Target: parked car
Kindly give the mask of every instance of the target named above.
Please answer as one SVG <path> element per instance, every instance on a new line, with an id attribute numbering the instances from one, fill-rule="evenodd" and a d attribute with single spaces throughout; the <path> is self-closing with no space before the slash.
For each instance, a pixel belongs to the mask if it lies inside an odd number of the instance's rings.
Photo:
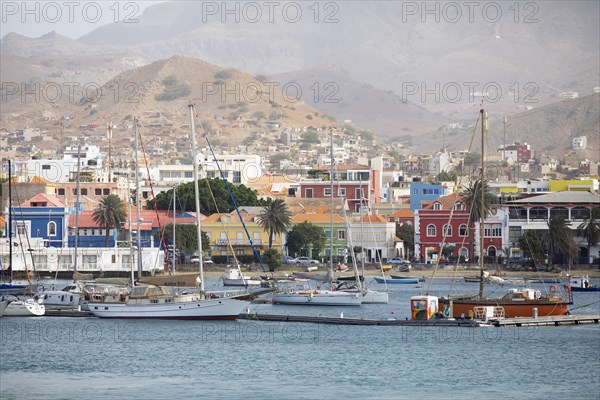
<path id="1" fill-rule="evenodd" d="M 214 264 L 214 263 L 210 257 L 206 257 L 205 259 L 204 257 L 203 263 L 206 264 Z"/>
<path id="2" fill-rule="evenodd" d="M 410 261 L 404 259 L 400 257 L 399 257 L 388 258 L 387 262 L 391 264 L 410 264 Z"/>
<path id="3" fill-rule="evenodd" d="M 295 258 L 290 256 L 285 256 L 283 257 L 282 258 L 282 264 L 291 264 L 295 263 Z"/>
<path id="4" fill-rule="evenodd" d="M 299 264 L 318 264 L 319 262 L 319 261 L 305 257 L 298 257 L 294 259 L 294 263 Z"/>
<path id="5" fill-rule="evenodd" d="M 194 256 L 190 257 L 189 263 L 192 264 L 198 264 L 199 262 L 199 257 L 197 256 Z"/>

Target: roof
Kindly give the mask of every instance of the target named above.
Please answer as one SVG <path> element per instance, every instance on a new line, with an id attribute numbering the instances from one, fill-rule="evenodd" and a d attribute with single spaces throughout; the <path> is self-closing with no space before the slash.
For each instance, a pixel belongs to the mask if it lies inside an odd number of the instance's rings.
<path id="1" fill-rule="evenodd" d="M 395 218 L 413 218 L 414 216 L 414 212 L 409 209 L 399 209 L 388 215 L 388 217 Z"/>
<path id="2" fill-rule="evenodd" d="M 428 204 L 423 203 L 422 209 L 433 209 L 433 205 L 440 202 L 442 210 L 448 210 L 452 209 L 455 202 L 457 203 L 462 202 L 462 198 L 460 194 L 453 193 L 448 195 L 442 196 L 433 201 L 428 202 Z"/>
<path id="3" fill-rule="evenodd" d="M 364 215 L 362 216 L 362 220 L 363 222 L 374 223 L 389 223 L 389 221 L 385 218 L 383 216 L 377 215 Z"/>
<path id="4" fill-rule="evenodd" d="M 509 202 L 509 204 L 522 204 L 563 203 L 579 203 L 584 204 L 595 203 L 600 205 L 600 196 L 586 191 L 562 191 L 560 192 L 556 192 L 534 196 Z"/>
<path id="5" fill-rule="evenodd" d="M 57 197 L 53 195 L 49 195 L 44 193 L 41 193 L 36 195 L 19 206 L 24 207 L 65 207 L 65 204 Z"/>
<path id="6" fill-rule="evenodd" d="M 329 223 L 331 214 L 327 213 L 325 214 L 299 214 L 295 215 L 291 218 L 291 222 L 294 223 L 311 222 L 309 223 L 320 224 Z M 333 214 L 333 223 L 345 223 L 344 218 L 337 214 Z"/>
<path id="7" fill-rule="evenodd" d="M 45 184 L 47 185 L 53 183 L 41 177 L 36 175 L 32 179 L 31 177 L 30 183 L 40 183 Z"/>

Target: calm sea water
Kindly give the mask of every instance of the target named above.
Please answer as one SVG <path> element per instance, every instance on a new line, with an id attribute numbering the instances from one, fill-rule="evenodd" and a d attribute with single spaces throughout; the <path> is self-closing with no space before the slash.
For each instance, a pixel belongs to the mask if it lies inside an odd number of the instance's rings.
<path id="1" fill-rule="evenodd" d="M 269 399 L 294 398 L 303 399 L 338 398 L 361 399 L 459 399 L 470 398 L 483 399 L 600 398 L 600 325 L 526 328 L 436 328 L 349 326 L 244 321 L 226 322 L 164 321 L 127 321 L 74 318 L 1 318 L 0 367 L 0 399 L 100 399 L 117 398 L 140 399 L 192 398 L 229 399 L 236 398 Z M 254 312 L 336 315 L 403 319 L 409 316 L 407 299 L 428 287 L 426 282 L 422 287 L 399 285 L 390 288 L 390 304 L 353 307 L 310 307 L 263 305 L 252 306 Z M 600 293 L 575 293 L 574 313 L 600 313 Z M 441 279 L 431 286 L 439 294 L 447 294 L 449 280 Z M 477 291 L 477 284 L 461 284 L 460 292 Z M 370 284 L 373 290 L 383 285 Z"/>

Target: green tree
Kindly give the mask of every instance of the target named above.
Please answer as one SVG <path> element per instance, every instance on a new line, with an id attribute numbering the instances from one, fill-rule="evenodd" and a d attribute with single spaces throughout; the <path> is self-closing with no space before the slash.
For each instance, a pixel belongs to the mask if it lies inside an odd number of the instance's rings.
<path id="1" fill-rule="evenodd" d="M 600 207 L 596 207 L 591 210 L 590 218 L 586 220 L 578 226 L 577 231 L 577 235 L 584 238 L 587 244 L 588 256 L 590 255 L 590 251 L 591 247 L 597 244 L 600 240 Z"/>
<path id="2" fill-rule="evenodd" d="M 203 179 L 199 180 L 199 191 L 201 212 L 209 215 L 216 212 L 227 213 L 233 211 L 235 207 L 223 180 L 216 178 L 214 179 Z M 238 206 L 261 206 L 266 203 L 258 198 L 255 191 L 250 189 L 243 185 L 234 185 L 228 182 L 228 185 Z M 177 197 L 180 208 L 186 211 L 195 211 L 195 191 L 193 182 L 188 183 L 177 186 Z M 156 195 L 156 207 L 160 210 L 166 210 L 170 209 L 172 202 L 172 189 Z M 147 208 L 154 209 L 153 200 L 148 200 Z"/>
<path id="3" fill-rule="evenodd" d="M 114 228 L 119 229 L 126 220 L 126 210 L 125 205 L 117 195 L 111 194 L 101 199 L 97 209 L 93 213 L 92 217 L 95 222 L 106 230 L 105 239 L 105 246 L 108 246 L 109 240 L 109 230 Z"/>
<path id="4" fill-rule="evenodd" d="M 315 131 L 309 131 L 305 133 L 302 138 L 302 141 L 306 143 L 320 143 L 320 139 L 318 133 Z"/>
<path id="5" fill-rule="evenodd" d="M 549 261 L 550 264 L 554 264 L 559 260 L 561 255 L 566 255 L 570 256 L 570 252 L 572 247 L 572 233 L 568 226 L 568 222 L 561 216 L 553 217 L 547 224 L 549 229 L 544 234 L 542 238 L 542 243 L 548 255 Z"/>
<path id="6" fill-rule="evenodd" d="M 273 272 L 281 267 L 281 256 L 279 252 L 275 249 L 270 248 L 263 252 L 262 259 L 269 267 L 269 272 Z"/>
<path id="7" fill-rule="evenodd" d="M 451 172 L 443 171 L 437 175 L 436 180 L 439 182 L 452 182 L 456 181 L 457 175 L 455 172 Z"/>
<path id="8" fill-rule="evenodd" d="M 401 225 L 396 225 L 396 235 L 404 242 L 405 246 L 405 250 L 407 250 L 407 258 L 410 258 L 410 255 L 412 255 L 414 247 L 414 227 L 409 224 L 405 223 Z"/>
<path id="9" fill-rule="evenodd" d="M 544 258 L 544 250 L 542 244 L 542 238 L 540 233 L 536 230 L 526 230 L 519 239 L 519 245 L 525 255 L 533 259 L 536 264 L 540 263 Z"/>
<path id="10" fill-rule="evenodd" d="M 268 248 L 271 249 L 272 245 L 273 236 L 286 232 L 291 222 L 291 214 L 289 209 L 284 200 L 278 199 L 273 201 L 269 199 L 262 213 L 257 216 L 259 226 L 269 234 L 269 241 Z"/>
<path id="11" fill-rule="evenodd" d="M 183 225 L 176 225 L 176 247 L 189 254 L 196 253 L 198 249 L 197 242 L 197 230 L 196 225 L 187 224 Z M 168 224 L 163 229 L 165 242 L 173 243 L 173 224 Z M 203 230 L 201 233 L 202 248 L 205 253 L 210 249 L 210 240 L 207 234 Z M 156 233 L 155 240 L 160 241 L 159 233 Z"/>
<path id="12" fill-rule="evenodd" d="M 471 249 L 470 254 L 474 255 L 474 250 L 473 237 L 474 227 L 476 222 L 483 222 L 490 213 L 492 201 L 493 197 L 489 191 L 488 181 L 479 179 L 471 182 L 462 197 L 464 203 L 470 214 L 469 242 L 471 243 Z M 483 191 L 483 204 L 482 201 L 482 189 Z M 474 257 L 469 258 L 473 259 Z"/>
<path id="13" fill-rule="evenodd" d="M 308 249 L 312 247 L 313 254 L 319 254 L 323 249 L 325 245 L 325 232 L 322 228 L 309 222 L 302 222 L 302 223 L 295 225 L 291 230 L 288 235 L 286 244 L 290 254 L 296 255 L 304 249 L 304 253 L 308 253 Z M 309 256 L 314 256 L 311 254 L 306 254 Z"/>

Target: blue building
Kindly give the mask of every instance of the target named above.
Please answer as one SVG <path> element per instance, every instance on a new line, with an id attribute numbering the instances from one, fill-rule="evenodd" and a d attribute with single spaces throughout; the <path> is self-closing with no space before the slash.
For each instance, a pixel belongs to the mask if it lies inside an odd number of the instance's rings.
<path id="1" fill-rule="evenodd" d="M 35 196 L 19 206 L 12 208 L 12 234 L 14 238 L 19 236 L 25 240 L 28 238 L 35 239 L 42 239 L 46 247 L 61 247 L 66 246 L 68 210 L 66 206 L 55 196 L 41 193 Z M 8 218 L 6 218 L 6 232 L 8 232 Z"/>
<path id="2" fill-rule="evenodd" d="M 443 187 L 441 183 L 434 183 L 414 182 L 410 182 L 410 210 L 414 212 L 415 211 L 421 208 L 421 203 L 424 201 L 433 201 L 440 197 L 440 196 L 448 194 L 448 188 Z"/>

